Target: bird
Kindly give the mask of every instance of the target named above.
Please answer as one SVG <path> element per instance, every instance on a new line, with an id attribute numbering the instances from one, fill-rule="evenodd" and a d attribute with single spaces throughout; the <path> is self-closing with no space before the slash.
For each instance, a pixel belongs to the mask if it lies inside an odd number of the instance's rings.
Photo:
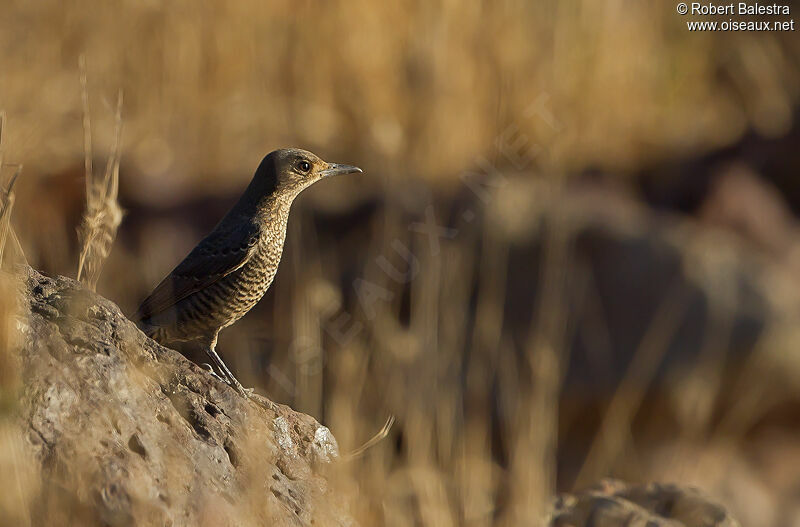
<path id="1" fill-rule="evenodd" d="M 200 345 L 216 366 L 223 379 L 246 398 L 253 392 L 244 388 L 216 352 L 216 345 L 220 331 L 236 322 L 258 303 L 270 286 L 276 274 L 282 255 L 291 205 L 299 194 L 314 183 L 333 176 L 363 172 L 359 167 L 326 162 L 311 152 L 295 148 L 286 148 L 273 151 L 264 157 L 241 197 L 205 238 L 163 279 L 140 305 L 133 318 L 144 333 L 163 345 L 178 342 L 191 342 Z"/>

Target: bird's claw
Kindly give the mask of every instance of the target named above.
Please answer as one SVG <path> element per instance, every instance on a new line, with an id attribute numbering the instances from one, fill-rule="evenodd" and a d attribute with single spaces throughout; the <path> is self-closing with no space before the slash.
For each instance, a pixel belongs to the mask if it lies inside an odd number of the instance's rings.
<path id="1" fill-rule="evenodd" d="M 203 369 L 207 370 L 209 374 L 219 381 L 223 382 L 232 387 L 244 397 L 249 399 L 254 392 L 254 388 L 245 388 L 234 378 L 223 377 L 216 372 L 211 364 L 207 363 L 204 363 L 200 365 Z"/>
<path id="2" fill-rule="evenodd" d="M 207 369 L 218 379 L 224 382 L 233 388 L 246 399 L 250 399 L 255 390 L 251 389 L 245 389 L 230 371 L 212 347 L 210 347 L 205 350 L 208 355 L 213 359 L 222 375 L 218 375 L 210 364 L 203 363 L 203 367 Z"/>
<path id="3" fill-rule="evenodd" d="M 214 370 L 212 365 L 208 363 L 204 363 L 200 365 L 203 369 L 207 370 L 210 375 L 219 381 L 225 382 L 229 384 L 227 380 L 215 372 L 217 371 Z"/>
<path id="4" fill-rule="evenodd" d="M 254 388 L 244 388 L 242 384 L 238 382 L 235 378 L 232 378 L 229 384 L 246 399 L 250 399 L 254 392 Z"/>

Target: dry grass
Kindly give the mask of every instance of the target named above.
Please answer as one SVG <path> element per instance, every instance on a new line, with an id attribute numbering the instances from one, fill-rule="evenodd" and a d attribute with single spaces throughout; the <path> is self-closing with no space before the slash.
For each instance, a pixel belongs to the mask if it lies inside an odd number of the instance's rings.
<path id="1" fill-rule="evenodd" d="M 17 418 L 19 392 L 22 386 L 19 357 L 16 350 L 19 343 L 18 317 L 20 309 L 18 278 L 8 270 L 14 268 L 8 263 L 9 257 L 4 261 L 3 256 L 11 252 L 16 258 L 23 257 L 11 223 L 11 215 L 15 199 L 14 186 L 23 167 L 11 164 L 14 171 L 8 182 L 0 187 L 0 471 L 4 476 L 7 486 L 0 499 L 0 525 L 30 525 L 30 507 L 39 490 L 39 474 L 25 439 L 18 425 Z M 0 178 L 5 172 L 4 145 L 3 141 L 6 130 L 6 114 L 0 111 Z M 9 239 L 13 241 L 15 251 L 5 251 Z"/>
<path id="2" fill-rule="evenodd" d="M 123 214 L 117 200 L 119 185 L 119 169 L 121 154 L 122 112 L 123 97 L 121 89 L 117 98 L 114 141 L 102 178 L 94 173 L 92 163 L 93 158 L 88 90 L 84 60 L 81 57 L 81 75 L 83 111 L 86 183 L 86 208 L 79 231 L 81 247 L 78 265 L 77 279 L 85 283 L 90 290 L 95 290 L 103 264 L 109 254 L 119 226 L 122 220 Z"/>
<path id="3" fill-rule="evenodd" d="M 352 498 L 353 512 L 363 525 L 514 525 L 540 523 L 555 492 L 566 487 L 559 477 L 559 463 L 582 463 L 575 481 L 579 486 L 620 471 L 635 481 L 678 477 L 695 481 L 699 475 L 719 474 L 706 483 L 719 493 L 725 460 L 713 457 L 702 464 L 703 474 L 690 464 L 697 442 L 709 437 L 713 444 L 744 443 L 749 429 L 770 407 L 752 381 L 739 391 L 747 395 L 716 430 L 712 411 L 696 414 L 683 423 L 670 471 L 654 467 L 633 426 L 643 413 L 657 411 L 645 400 L 686 311 L 686 286 L 674 287 L 661 305 L 609 402 L 585 460 L 568 458 L 576 452 L 560 446 L 576 438 L 561 435 L 562 382 L 571 359 L 569 343 L 581 320 L 572 313 L 573 298 L 596 295 L 578 270 L 583 263 L 574 253 L 577 234 L 587 220 L 584 213 L 556 206 L 560 197 L 529 219 L 535 225 L 533 241 L 541 246 L 540 289 L 521 344 L 508 331 L 508 280 L 516 232 L 498 226 L 508 204 L 494 195 L 479 228 L 464 231 L 435 248 L 410 234 L 400 219 L 383 220 L 365 244 L 361 288 L 368 287 L 372 296 L 346 301 L 347 292 L 333 286 L 342 271 L 335 266 L 336 258 L 313 236 L 303 235 L 303 246 L 294 246 L 282 269 L 293 280 L 276 283 L 275 302 L 287 305 L 276 314 L 275 327 L 286 327 L 285 312 L 291 332 L 287 346 L 282 344 L 267 372 L 279 371 L 290 384 L 288 388 L 274 375 L 248 381 L 266 384 L 266 393 L 320 416 L 337 436 L 346 455 L 330 474 L 335 489 Z M 698 367 L 699 383 L 678 382 L 670 396 L 702 400 L 718 398 L 719 384 L 706 382 L 703 371 L 724 372 L 725 357 L 708 352 Z M 3 457 L 21 483 L 13 507 L 1 513 L 26 526 L 25 505 L 36 493 L 38 483 L 26 464 Z M 233 338 L 220 349 L 234 360 L 237 371 L 259 371 L 234 351 L 244 343 Z M 331 338 L 330 323 L 347 314 L 346 338 Z M 308 226 L 302 207 L 291 243 L 297 244 Z M 397 415 L 397 423 L 368 441 L 388 413 Z M 236 332 L 241 339 L 265 320 L 251 317 Z M 21 437 L 9 435 L 9 452 L 19 452 Z M 248 524 L 247 510 L 237 519 Z M 307 260 L 331 265 L 303 265 Z M 561 186 L 550 197 L 566 192 Z M 685 471 L 675 476 L 679 462 Z"/>
<path id="4" fill-rule="evenodd" d="M 0 498 L 0 524 L 26 526 L 31 525 L 31 508 L 40 491 L 40 474 L 26 438 L 19 426 L 17 413 L 19 392 L 22 387 L 19 359 L 16 348 L 19 344 L 18 315 L 20 309 L 19 300 L 19 285 L 17 277 L 5 271 L 0 271 L 0 468 L 5 484 L 5 489 Z"/>
<path id="5" fill-rule="evenodd" d="M 217 190 L 239 188 L 262 154 L 278 146 L 301 145 L 333 157 L 349 154 L 372 173 L 401 182 L 412 176 L 453 186 L 478 155 L 494 155 L 497 136 L 511 124 L 543 150 L 542 156 L 555 171 L 573 171 L 589 166 L 627 169 L 685 152 L 713 148 L 736 139 L 750 127 L 774 136 L 787 131 L 798 96 L 797 41 L 791 34 L 690 34 L 667 0 L 632 6 L 625 4 L 602 5 L 586 0 L 567 5 L 556 0 L 529 2 L 514 0 L 497 5 L 405 1 L 394 5 L 236 2 L 111 3 L 91 10 L 77 1 L 17 3 L 0 23 L 0 51 L 3 61 L 0 96 L 10 116 L 21 116 L 9 141 L 34 174 L 58 172 L 71 167 L 82 150 L 80 129 L 75 126 L 82 102 L 76 60 L 84 53 L 97 98 L 110 97 L 124 86 L 127 100 L 125 149 L 128 166 L 141 174 L 135 194 L 167 201 L 199 188 Z M 568 132 L 556 143 L 548 127 L 522 116 L 542 93 L 548 95 L 552 112 Z M 97 138 L 107 152 L 115 139 L 111 123 L 98 131 Z"/>
<path id="6" fill-rule="evenodd" d="M 9 237 L 12 241 L 16 251 L 15 256 L 24 260 L 24 256 L 17 236 L 11 224 L 11 216 L 16 197 L 15 196 L 15 184 L 22 170 L 22 165 L 14 164 L 10 165 L 6 165 L 4 161 L 4 137 L 6 129 L 6 112 L 0 112 L 0 179 L 4 173 L 3 169 L 7 166 L 15 170 L 13 174 L 9 179 L 7 183 L 0 187 L 0 268 L 2 268 L 4 261 L 3 257 L 6 252 L 6 244 Z"/>
<path id="7" fill-rule="evenodd" d="M 16 208 L 32 265 L 77 275 L 122 306 L 132 308 L 203 234 L 185 225 L 202 224 L 207 211 L 183 209 L 181 217 L 167 215 L 171 204 L 240 188 L 265 150 L 289 144 L 311 147 L 327 158 L 363 165 L 370 177 L 338 181 L 301 198 L 290 223 L 287 253 L 272 289 L 256 311 L 222 335 L 219 351 L 244 382 L 325 422 L 350 456 L 331 477 L 335 486 L 352 496 L 353 513 L 363 525 L 517 525 L 537 522 L 553 494 L 610 474 L 635 480 L 676 479 L 700 484 L 727 499 L 746 524 L 780 525 L 777 467 L 752 463 L 759 428 L 784 404 L 797 402 L 797 282 L 751 248 L 683 218 L 656 219 L 637 205 L 606 203 L 611 212 L 597 220 L 594 206 L 608 195 L 573 200 L 566 174 L 601 166 L 618 185 L 634 171 L 680 155 L 729 144 L 749 129 L 773 137 L 788 130 L 799 97 L 798 40 L 775 34 L 692 35 L 682 29 L 672 4 L 565 2 L 466 4 L 439 1 L 395 4 L 209 3 L 169 2 L 84 7 L 72 2 L 19 3 L 0 23 L 1 99 L 15 120 L 6 147 L 26 163 L 26 185 L 45 190 Z M 648 303 L 614 309 L 631 295 L 622 279 L 614 292 L 603 291 L 597 257 L 580 253 L 587 226 L 680 255 L 685 281 Z M 18 490 L 0 500 L 0 523 L 24 525 L 35 481 L 17 456 L 18 438 L 0 456 L 1 473 L 17 473 Z M 753 343 L 735 332 L 735 319 L 750 300 L 738 295 L 738 279 L 767 290 L 764 326 Z M 51 200 L 83 158 L 86 200 L 78 248 L 63 239 L 73 231 L 66 212 L 78 203 Z M 710 312 L 698 354 L 675 366 L 669 359 L 694 342 L 683 334 L 696 288 L 703 290 Z M 485 159 L 498 163 L 508 186 L 475 196 L 462 177 Z M 126 90 L 125 141 L 121 135 L 121 93 L 112 119 L 89 120 L 89 106 L 121 86 Z M 566 384 L 578 342 L 594 360 L 587 385 Z M 117 193 L 146 212 L 127 236 L 114 241 L 122 216 Z M 424 222 L 429 204 L 439 224 L 459 227 L 457 234 L 430 241 L 412 225 Z M 500 147 L 521 139 L 537 156 L 520 167 Z M 8 231 L 14 178 L 3 196 L 0 242 Z M 440 187 L 466 193 L 474 222 L 457 220 L 465 201 Z M 397 420 L 382 442 L 369 442 L 389 414 Z M 18 387 L 17 370 L 2 363 L 3 386 Z M 381 204 L 377 213 L 346 215 L 364 202 Z M 110 151 L 103 173 L 94 171 L 95 151 Z M 626 317 L 623 337 L 612 332 L 613 316 Z M 742 365 L 735 354 L 751 347 L 756 350 Z M 48 217 L 46 236 L 30 225 Z M 629 262 L 621 258 L 610 266 L 631 273 Z M 87 58 L 82 73 L 74 64 L 82 52 Z M 651 291 L 662 291 L 655 269 Z M 796 441 L 796 426 L 780 430 Z M 652 314 L 636 326 L 641 310 Z"/>

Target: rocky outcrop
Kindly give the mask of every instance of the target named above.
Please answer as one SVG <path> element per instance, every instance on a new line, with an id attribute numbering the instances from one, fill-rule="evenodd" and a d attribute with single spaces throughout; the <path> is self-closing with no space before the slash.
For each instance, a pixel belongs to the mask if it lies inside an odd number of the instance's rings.
<path id="1" fill-rule="evenodd" d="M 324 472 L 338 456 L 337 445 L 330 431 L 312 418 L 256 395 L 250 402 L 175 351 L 163 347 L 143 335 L 113 304 L 68 278 L 46 278 L 30 268 L 23 271 L 23 309 L 19 321 L 23 382 L 20 416 L 42 476 L 42 491 L 32 507 L 32 525 L 173 525 L 352 525 L 341 496 L 333 496 Z"/>
<path id="2" fill-rule="evenodd" d="M 711 501 L 696 489 L 676 485 L 662 484 L 637 485 L 631 486 L 617 480 L 605 480 L 599 484 L 582 492 L 562 496 L 557 500 L 549 523 L 549 527 L 580 527 L 584 526 L 627 527 L 641 526 L 654 527 L 739 527 L 739 525 L 722 506 Z"/>
<path id="3" fill-rule="evenodd" d="M 249 401 L 183 356 L 148 339 L 120 311 L 118 307 L 66 277 L 50 279 L 26 267 L 21 284 L 22 308 L 18 317 L 22 386 L 18 413 L 27 445 L 16 464 L 40 475 L 37 483 L 10 495 L 33 496 L 17 508 L 14 524 L 104 526 L 247 526 L 254 525 L 301 526 L 356 525 L 347 508 L 347 493 L 333 488 L 331 475 L 339 457 L 337 445 L 329 430 L 310 417 L 256 395 Z M 691 488 L 671 485 L 632 486 L 608 480 L 584 492 L 562 496 L 556 501 L 548 524 L 554 527 L 659 525 L 681 527 L 738 527 L 727 511 Z M 7 504 L 0 503 L 0 523 L 9 518 Z"/>

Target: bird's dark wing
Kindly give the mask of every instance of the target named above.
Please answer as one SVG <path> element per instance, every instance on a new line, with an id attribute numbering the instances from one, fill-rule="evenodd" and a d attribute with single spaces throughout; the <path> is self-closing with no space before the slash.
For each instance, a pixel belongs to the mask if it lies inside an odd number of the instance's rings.
<path id="1" fill-rule="evenodd" d="M 230 273 L 238 269 L 248 261 L 255 249 L 260 235 L 260 226 L 251 220 L 241 222 L 224 222 L 219 225 L 191 251 L 189 255 L 166 277 L 142 303 L 134 316 L 134 320 L 142 320 L 164 311 L 189 296 L 211 285 Z"/>

